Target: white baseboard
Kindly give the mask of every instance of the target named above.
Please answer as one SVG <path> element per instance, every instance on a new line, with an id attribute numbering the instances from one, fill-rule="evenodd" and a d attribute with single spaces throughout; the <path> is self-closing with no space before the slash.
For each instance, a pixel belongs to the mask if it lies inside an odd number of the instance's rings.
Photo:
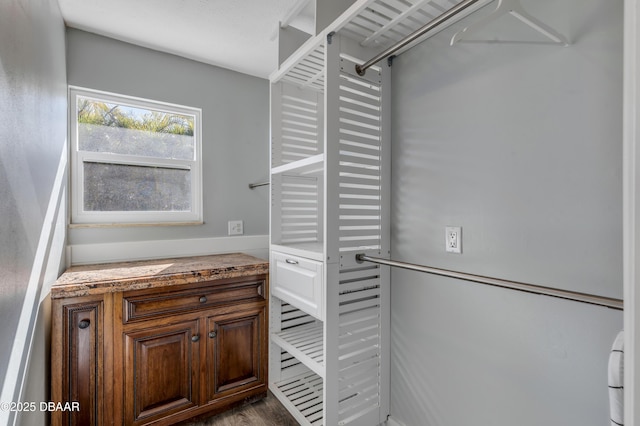
<path id="1" fill-rule="evenodd" d="M 202 238 L 170 240 L 160 240 L 112 243 L 69 245 L 68 250 L 68 257 L 70 265 L 77 265 L 99 263 L 104 263 L 178 257 L 194 256 L 224 253 L 242 252 L 268 260 L 269 239 L 268 235 L 259 235 L 257 236 L 245 236 Z"/>

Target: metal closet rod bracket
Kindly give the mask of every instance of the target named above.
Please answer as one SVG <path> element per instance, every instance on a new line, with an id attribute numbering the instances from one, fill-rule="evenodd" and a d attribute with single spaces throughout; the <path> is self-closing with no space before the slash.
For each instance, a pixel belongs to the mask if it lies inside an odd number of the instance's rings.
<path id="1" fill-rule="evenodd" d="M 262 182 L 260 183 L 252 183 L 248 185 L 249 189 L 253 189 L 257 187 L 266 186 L 270 185 L 270 182 Z"/>
<path id="2" fill-rule="evenodd" d="M 623 301 L 618 299 L 566 290 L 500 279 L 448 270 L 387 259 L 369 256 L 363 253 L 358 253 L 354 256 L 358 263 L 369 262 L 421 272 L 473 282 L 498 287 L 553 297 L 584 303 L 606 307 L 618 310 L 623 310 Z"/>
<path id="3" fill-rule="evenodd" d="M 387 65 L 390 67 L 392 67 L 393 63 L 393 61 L 396 57 L 396 55 L 389 55 L 391 56 L 387 57 Z"/>

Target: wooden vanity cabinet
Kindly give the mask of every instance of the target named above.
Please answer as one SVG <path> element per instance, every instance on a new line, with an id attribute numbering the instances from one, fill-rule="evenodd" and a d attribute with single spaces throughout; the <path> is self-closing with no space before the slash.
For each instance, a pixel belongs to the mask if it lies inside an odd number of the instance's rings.
<path id="1" fill-rule="evenodd" d="M 125 420 L 127 424 L 141 425 L 172 416 L 178 417 L 205 406 L 213 410 L 223 408 L 232 402 L 236 402 L 266 390 L 266 357 L 267 351 L 266 276 L 240 278 L 206 282 L 167 290 L 139 290 L 115 294 L 115 305 L 123 306 L 122 320 L 116 321 L 115 333 L 123 337 L 114 347 L 117 354 L 122 354 L 121 360 L 123 376 L 115 379 L 117 389 L 122 381 Z"/>
<path id="2" fill-rule="evenodd" d="M 80 412 L 52 412 L 52 425 L 167 425 L 223 411 L 232 406 L 264 397 L 267 391 L 268 326 L 267 322 L 268 268 L 266 261 L 246 256 L 261 266 L 248 269 L 256 274 L 230 274 L 227 265 L 224 273 L 193 271 L 193 265 L 185 265 L 186 275 L 176 278 L 145 277 L 145 281 L 127 277 L 121 285 L 108 287 L 111 291 L 89 296 L 69 296 L 77 293 L 67 287 L 64 291 L 67 297 L 55 297 L 61 289 L 53 290 L 52 367 L 52 400 L 56 402 L 79 402 Z M 189 258 L 200 262 L 222 259 Z M 153 285 L 154 281 L 166 281 L 161 285 Z"/>

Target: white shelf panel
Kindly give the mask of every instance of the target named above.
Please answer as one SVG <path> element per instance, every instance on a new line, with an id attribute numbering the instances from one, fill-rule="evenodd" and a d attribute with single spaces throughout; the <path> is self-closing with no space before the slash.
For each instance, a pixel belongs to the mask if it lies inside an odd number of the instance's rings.
<path id="1" fill-rule="evenodd" d="M 298 243 L 282 245 L 278 244 L 271 244 L 271 250 L 272 250 L 317 261 L 324 261 L 324 246 L 322 242 L 305 242 L 303 243 Z"/>
<path id="2" fill-rule="evenodd" d="M 361 0 L 356 3 L 333 23 L 328 30 L 336 31 L 343 30 L 341 33 L 353 39 L 364 47 L 369 47 L 377 51 L 381 50 L 405 38 L 456 4 L 460 4 L 462 0 L 416 0 L 403 2 L 395 0 Z M 422 37 L 399 50 L 396 54 L 400 54 L 416 44 L 460 20 L 471 13 L 488 4 L 490 0 L 479 2 L 460 13 L 437 28 L 430 31 Z"/>
<path id="3" fill-rule="evenodd" d="M 314 323 L 288 329 L 271 335 L 272 341 L 299 360 L 315 373 L 324 378 L 325 374 L 323 339 L 324 334 L 322 323 Z"/>
<path id="4" fill-rule="evenodd" d="M 326 35 L 313 37 L 306 42 L 288 59 L 281 65 L 282 66 L 269 77 L 272 82 L 281 80 L 285 80 L 298 86 L 314 89 L 320 92 L 324 92 L 325 80 L 325 69 L 324 65 L 325 59 L 325 45 Z"/>
<path id="5" fill-rule="evenodd" d="M 323 379 L 319 376 L 309 370 L 308 372 L 276 383 L 271 383 L 270 389 L 273 393 L 295 418 L 302 425 L 323 426 Z"/>
<path id="6" fill-rule="evenodd" d="M 271 169 L 271 174 L 279 174 L 288 173 L 305 176 L 306 175 L 314 175 L 321 174 L 324 169 L 324 154 L 320 153 L 297 161 L 295 161 L 278 166 Z"/>

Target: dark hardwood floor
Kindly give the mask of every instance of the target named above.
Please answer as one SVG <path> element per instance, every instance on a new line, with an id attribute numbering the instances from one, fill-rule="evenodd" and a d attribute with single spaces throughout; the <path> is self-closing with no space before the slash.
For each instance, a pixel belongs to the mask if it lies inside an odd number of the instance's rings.
<path id="1" fill-rule="evenodd" d="M 186 424 L 186 426 L 299 426 L 299 424 L 288 412 L 270 391 L 267 397 L 262 400 L 236 408 L 210 418 Z"/>

